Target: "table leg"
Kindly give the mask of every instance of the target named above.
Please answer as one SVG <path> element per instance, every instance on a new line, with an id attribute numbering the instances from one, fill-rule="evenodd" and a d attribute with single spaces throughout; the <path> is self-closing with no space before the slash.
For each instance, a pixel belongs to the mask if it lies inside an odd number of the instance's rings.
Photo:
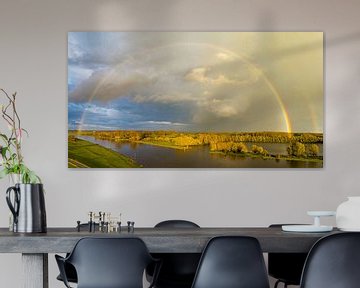
<path id="1" fill-rule="evenodd" d="M 38 254 L 22 253 L 22 262 L 23 284 L 23 288 L 48 288 L 48 254 Z"/>

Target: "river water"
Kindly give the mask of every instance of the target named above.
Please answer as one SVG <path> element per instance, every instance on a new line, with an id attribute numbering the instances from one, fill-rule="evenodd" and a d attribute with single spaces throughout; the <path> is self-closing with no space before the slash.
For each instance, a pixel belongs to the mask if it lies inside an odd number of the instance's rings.
<path id="1" fill-rule="evenodd" d="M 106 140 L 97 139 L 91 136 L 78 136 L 78 138 L 100 145 L 127 156 L 133 159 L 145 168 L 322 168 L 322 163 L 306 161 L 295 161 L 268 159 L 244 157 L 232 155 L 225 155 L 217 153 L 209 153 L 209 146 L 196 146 L 192 148 L 184 150 L 162 147 L 140 143 L 128 142 L 117 142 Z M 281 143 L 257 143 L 266 149 L 271 153 L 287 154 L 281 152 L 289 145 Z M 249 143 L 248 148 L 252 147 Z M 322 154 L 322 146 L 321 151 Z"/>

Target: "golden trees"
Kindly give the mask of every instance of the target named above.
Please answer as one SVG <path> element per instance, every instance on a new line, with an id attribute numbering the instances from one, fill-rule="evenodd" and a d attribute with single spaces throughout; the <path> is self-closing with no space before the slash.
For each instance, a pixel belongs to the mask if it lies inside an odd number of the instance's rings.
<path id="1" fill-rule="evenodd" d="M 304 144 L 300 142 L 296 141 L 297 142 L 293 141 L 293 143 L 292 141 L 287 149 L 290 156 L 301 157 L 305 157 L 306 155 L 306 148 Z"/>
<path id="2" fill-rule="evenodd" d="M 310 144 L 308 147 L 308 155 L 311 156 L 318 156 L 320 151 L 320 149 L 318 145 L 314 144 Z"/>

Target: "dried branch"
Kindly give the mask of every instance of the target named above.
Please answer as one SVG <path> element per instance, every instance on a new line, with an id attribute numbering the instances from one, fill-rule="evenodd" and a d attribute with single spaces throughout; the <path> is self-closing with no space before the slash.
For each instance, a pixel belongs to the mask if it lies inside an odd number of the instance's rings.
<path id="1" fill-rule="evenodd" d="M 13 146 L 15 149 L 17 157 L 17 160 L 18 164 L 22 163 L 23 159 L 21 152 L 21 123 L 20 118 L 17 112 L 16 105 L 16 92 L 12 94 L 11 98 L 8 93 L 3 89 L 0 89 L 0 91 L 4 93 L 4 94 L 8 100 L 8 104 L 7 105 L 2 107 L 2 118 L 7 122 L 11 129 L 11 134 L 7 141 L 8 146 Z M 8 112 L 11 107 L 12 111 Z M 12 116 L 11 118 L 10 114 L 11 112 Z"/>

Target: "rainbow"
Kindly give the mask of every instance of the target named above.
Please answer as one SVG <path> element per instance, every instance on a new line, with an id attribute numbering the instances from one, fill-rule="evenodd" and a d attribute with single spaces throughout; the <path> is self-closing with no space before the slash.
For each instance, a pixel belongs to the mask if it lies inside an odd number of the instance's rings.
<path id="1" fill-rule="evenodd" d="M 179 46 L 196 46 L 207 47 L 215 50 L 218 52 L 226 53 L 239 60 L 245 63 L 258 75 L 260 75 L 264 82 L 267 86 L 275 98 L 280 110 L 282 114 L 283 124 L 282 130 L 288 133 L 292 133 L 292 127 L 291 123 L 290 118 L 285 105 L 279 92 L 276 87 L 269 78 L 264 71 L 251 61 L 247 56 L 236 53 L 228 49 L 222 47 L 207 43 L 197 43 L 188 42 L 184 43 L 178 43 L 160 46 L 152 49 L 158 49 L 174 47 Z M 99 90 L 106 82 L 109 78 L 113 76 L 117 68 L 121 64 L 118 64 L 105 76 L 101 79 L 93 91 L 89 98 L 89 103 L 91 103 Z M 82 130 L 83 123 L 84 123 L 86 112 L 86 108 L 81 117 L 80 123 L 78 126 L 78 130 Z"/>

